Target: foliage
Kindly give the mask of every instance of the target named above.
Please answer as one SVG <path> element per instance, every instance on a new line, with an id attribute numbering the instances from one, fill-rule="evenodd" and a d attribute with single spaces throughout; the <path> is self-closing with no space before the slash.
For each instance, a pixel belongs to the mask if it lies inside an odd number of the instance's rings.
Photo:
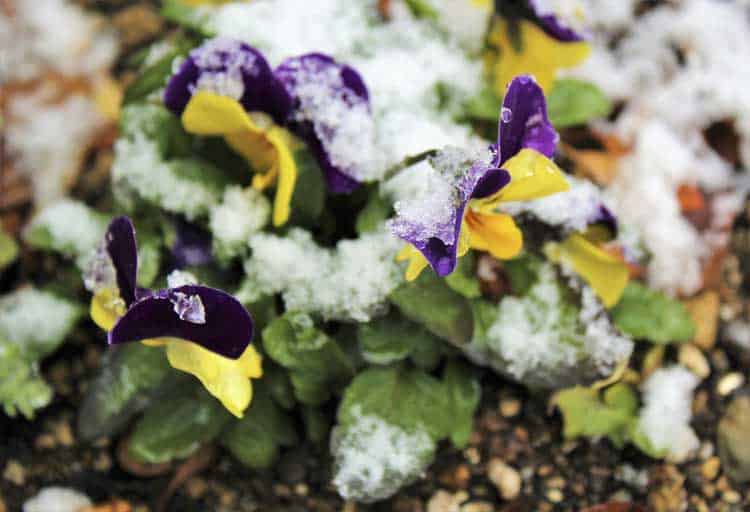
<path id="1" fill-rule="evenodd" d="M 620 301 L 611 312 L 616 326 L 624 332 L 638 339 L 644 339 L 656 344 L 665 344 L 675 342 L 683 342 L 691 340 L 695 333 L 695 325 L 687 310 L 681 302 L 670 298 L 663 293 L 636 282 L 631 282 L 627 287 Z"/>

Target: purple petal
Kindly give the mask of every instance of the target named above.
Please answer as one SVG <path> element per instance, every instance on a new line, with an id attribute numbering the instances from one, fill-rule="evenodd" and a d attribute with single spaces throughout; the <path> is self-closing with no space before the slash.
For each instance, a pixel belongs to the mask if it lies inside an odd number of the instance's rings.
<path id="1" fill-rule="evenodd" d="M 546 0 L 529 0 L 529 4 L 532 10 L 539 20 L 542 28 L 547 34 L 556 39 L 563 42 L 577 42 L 585 39 L 581 34 L 576 31 L 557 16 L 549 7 L 545 6 Z"/>
<path id="2" fill-rule="evenodd" d="M 450 196 L 440 197 L 446 192 L 431 193 L 425 197 L 396 204 L 397 217 L 389 222 L 388 226 L 395 235 L 410 243 L 422 253 L 439 276 L 448 275 L 455 269 L 460 232 L 466 206 L 477 192 L 492 194 L 508 183 L 510 177 L 506 171 L 491 168 L 483 161 L 462 161 L 461 156 L 453 150 L 445 149 L 432 161 L 435 169 L 447 180 L 455 180 L 450 183 Z"/>
<path id="3" fill-rule="evenodd" d="M 618 222 L 616 217 L 606 205 L 601 204 L 598 212 L 598 216 L 589 222 L 591 224 L 600 223 L 605 225 L 611 230 L 613 234 L 616 234 L 618 229 Z"/>
<path id="4" fill-rule="evenodd" d="M 260 111 L 271 114 L 278 122 L 286 118 L 291 107 L 291 99 L 282 84 L 277 80 L 263 55 L 255 49 L 245 43 L 227 38 L 213 38 L 192 51 L 169 81 L 165 89 L 164 104 L 177 115 L 181 114 L 195 90 L 207 90 L 230 97 L 239 101 L 247 111 Z"/>
<path id="5" fill-rule="evenodd" d="M 510 182 L 510 175 L 506 170 L 498 168 L 490 168 L 478 181 L 474 189 L 471 197 L 474 199 L 481 199 L 491 196 L 497 192 Z"/>
<path id="6" fill-rule="evenodd" d="M 254 329 L 252 319 L 244 307 L 232 296 L 220 290 L 198 285 L 189 285 L 172 289 L 162 290 L 133 304 L 109 333 L 108 340 L 110 344 L 116 344 L 154 338 L 171 337 L 188 340 L 222 356 L 235 359 L 242 354 L 252 338 Z M 196 306 L 199 300 L 201 306 Z"/>
<path id="7" fill-rule="evenodd" d="M 517 154 L 522 148 L 531 148 L 549 157 L 553 156 L 558 139 L 558 135 L 548 118 L 545 98 L 542 90 L 530 75 L 519 75 L 512 80 L 506 91 L 500 116 L 498 142 L 498 149 L 494 164 L 499 167 L 506 161 Z"/>
<path id="8" fill-rule="evenodd" d="M 112 220 L 105 235 L 106 249 L 115 269 L 116 279 L 120 295 L 127 306 L 135 302 L 138 258 L 137 253 L 137 245 L 134 227 L 131 220 L 125 215 Z"/>
<path id="9" fill-rule="evenodd" d="M 213 261 L 212 248 L 212 241 L 210 233 L 179 218 L 175 222 L 176 237 L 171 252 L 176 267 L 181 268 L 204 265 Z"/>
<path id="10" fill-rule="evenodd" d="M 293 131 L 308 143 L 313 150 L 326 176 L 330 189 L 335 192 L 349 192 L 367 177 L 366 163 L 372 159 L 367 154 L 374 149 L 374 125 L 371 114 L 368 91 L 359 73 L 351 67 L 338 63 L 329 56 L 317 52 L 285 60 L 274 72 L 293 99 L 293 107 L 288 120 Z"/>

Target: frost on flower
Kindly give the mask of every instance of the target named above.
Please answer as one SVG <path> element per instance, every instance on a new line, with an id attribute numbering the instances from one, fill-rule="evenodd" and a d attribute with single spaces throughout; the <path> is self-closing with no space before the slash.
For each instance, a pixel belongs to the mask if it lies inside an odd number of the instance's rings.
<path id="1" fill-rule="evenodd" d="M 470 357 L 479 364 L 485 364 L 527 385 L 556 388 L 582 383 L 611 373 L 617 363 L 629 357 L 634 343 L 618 332 L 611 323 L 603 306 L 590 288 L 573 278 L 571 282 L 580 290 L 580 307 L 576 298 L 576 291 L 558 278 L 552 265 L 546 262 L 540 268 L 536 282 L 523 297 L 504 297 L 497 306 L 487 306 L 487 311 L 482 313 L 487 331 L 478 334 L 467 350 Z"/>
<path id="2" fill-rule="evenodd" d="M 698 378 L 684 367 L 674 366 L 656 370 L 642 385 L 644 404 L 640 412 L 640 417 L 638 426 L 640 433 L 644 434 L 655 451 L 665 453 L 674 460 L 683 461 L 700 443 L 690 424 L 692 409 L 693 392 L 699 383 Z"/>
<path id="3" fill-rule="evenodd" d="M 529 215 L 550 226 L 560 228 L 566 233 L 584 231 L 589 225 L 599 222 L 614 222 L 613 218 L 599 188 L 590 181 L 565 176 L 571 187 L 568 191 L 529 201 L 506 203 L 502 205 L 502 209 L 508 213 L 515 216 L 523 214 Z"/>
<path id="4" fill-rule="evenodd" d="M 400 243 L 388 233 L 382 231 L 366 234 L 355 240 L 341 240 L 333 250 L 319 247 L 308 232 L 294 227 L 285 238 L 274 235 L 261 233 L 250 236 L 251 257 L 245 264 L 246 273 L 255 284 L 267 294 L 281 293 L 287 309 L 319 314 L 328 319 L 364 322 L 384 312 L 387 295 L 401 283 L 400 268 L 394 259 Z"/>
<path id="5" fill-rule="evenodd" d="M 352 420 L 348 425 L 338 427 L 332 432 L 331 449 L 334 456 L 334 468 L 333 483 L 345 499 L 369 502 L 386 498 L 392 495 L 399 489 L 417 479 L 431 461 L 436 445 L 427 432 L 420 430 L 409 432 L 374 415 L 364 414 L 358 407 L 351 412 Z"/>
<path id="6" fill-rule="evenodd" d="M 241 255 L 247 247 L 247 242 L 251 234 L 261 230 L 269 221 L 271 208 L 270 203 L 263 194 L 252 188 L 243 189 L 238 186 L 230 186 L 224 192 L 223 201 L 210 209 L 210 229 L 213 235 L 213 252 L 219 259 L 227 259 Z"/>
<path id="7" fill-rule="evenodd" d="M 27 242 L 38 248 L 56 251 L 74 259 L 79 267 L 83 269 L 94 252 L 107 226 L 107 218 L 80 202 L 70 199 L 62 199 L 41 210 L 33 219 L 26 229 L 24 236 Z"/>

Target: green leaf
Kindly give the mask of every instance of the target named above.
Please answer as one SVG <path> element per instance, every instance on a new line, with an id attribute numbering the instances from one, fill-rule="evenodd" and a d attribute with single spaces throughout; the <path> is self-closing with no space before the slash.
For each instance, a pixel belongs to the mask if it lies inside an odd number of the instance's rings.
<path id="1" fill-rule="evenodd" d="M 20 346 L 0 339 L 0 403 L 8 416 L 13 417 L 20 413 L 28 419 L 33 419 L 35 411 L 48 405 L 52 398 L 53 392 L 40 375 L 37 363 L 28 359 L 24 354 Z"/>
<path id="2" fill-rule="evenodd" d="M 376 230 L 385 220 L 389 218 L 392 212 L 392 203 L 380 195 L 379 191 L 375 188 L 372 192 L 365 206 L 358 214 L 355 225 L 356 230 L 359 235 Z"/>
<path id="3" fill-rule="evenodd" d="M 255 391 L 252 403 L 245 413 L 243 418 L 233 423 L 230 427 L 222 436 L 222 444 L 239 460 L 251 468 L 268 468 L 276 461 L 280 446 L 291 446 L 297 443 L 297 434 L 293 427 L 292 419 L 287 415 L 276 405 L 261 384 Z"/>
<path id="4" fill-rule="evenodd" d="M 442 381 L 421 370 L 399 366 L 370 368 L 357 375 L 346 390 L 338 411 L 337 425 L 332 433 L 331 448 L 334 458 L 334 484 L 344 498 L 368 502 L 386 498 L 421 475 L 433 458 L 437 442 L 450 436 L 457 445 L 466 441 L 471 430 L 471 422 L 478 398 L 478 387 L 464 367 L 449 365 Z"/>
<path id="5" fill-rule="evenodd" d="M 262 332 L 264 348 L 269 357 L 288 370 L 296 399 L 305 404 L 317 405 L 327 400 L 331 392 L 337 385 L 351 377 L 354 371 L 352 363 L 336 341 L 316 328 L 311 317 L 303 313 L 290 312 L 273 320 Z"/>
<path id="6" fill-rule="evenodd" d="M 195 31 L 203 35 L 208 36 L 212 35 L 206 27 L 206 23 L 208 18 L 208 13 L 206 7 L 193 7 L 179 0 L 162 0 L 161 14 L 166 19 L 184 27 Z"/>
<path id="7" fill-rule="evenodd" d="M 429 0 L 406 0 L 406 4 L 416 18 L 422 18 L 432 20 L 436 20 L 438 17 L 438 12 Z"/>
<path id="8" fill-rule="evenodd" d="M 372 364 L 386 365 L 405 359 L 415 353 L 421 361 L 425 361 L 429 356 L 420 349 L 426 346 L 436 352 L 435 359 L 441 356 L 440 345 L 434 337 L 422 327 L 395 314 L 390 315 L 378 318 L 368 323 L 358 325 L 357 338 L 365 361 Z"/>
<path id="9" fill-rule="evenodd" d="M 18 245 L 14 239 L 3 230 L 0 225 L 0 272 L 16 260 L 19 250 Z"/>
<path id="10" fill-rule="evenodd" d="M 158 60 L 143 70 L 137 78 L 124 90 L 123 105 L 127 105 L 135 102 L 144 100 L 151 94 L 165 86 L 172 73 L 173 63 L 176 58 L 187 54 L 188 49 L 178 46 L 170 51 Z"/>
<path id="11" fill-rule="evenodd" d="M 612 310 L 612 315 L 616 326 L 623 332 L 635 338 L 648 340 L 656 344 L 665 344 L 675 342 L 683 342 L 691 340 L 695 333 L 695 326 L 693 321 L 683 304 L 676 300 L 670 298 L 663 293 L 636 282 L 630 282 L 626 288 L 620 301 Z"/>
<path id="12" fill-rule="evenodd" d="M 452 360 L 446 367 L 443 374 L 444 385 L 451 404 L 449 415 L 453 418 L 454 424 L 450 435 L 452 443 L 458 448 L 463 448 L 468 442 L 473 430 L 473 418 L 481 396 L 481 388 L 469 366 L 457 360 Z"/>
<path id="13" fill-rule="evenodd" d="M 611 104 L 603 92 L 595 84 L 575 79 L 560 79 L 555 82 L 547 98 L 549 117 L 555 127 L 560 128 L 574 125 L 583 124 L 593 119 L 606 117 L 612 109 Z"/>
<path id="14" fill-rule="evenodd" d="M 112 435 L 120 431 L 134 415 L 143 410 L 149 405 L 158 391 L 164 388 L 170 377 L 180 375 L 171 370 L 163 350 L 138 343 L 133 343 L 114 348 L 106 353 L 101 371 L 94 381 L 90 383 L 83 401 L 78 418 L 78 429 L 84 440 L 92 440 L 99 437 Z"/>
<path id="15" fill-rule="evenodd" d="M 161 264 L 161 240 L 156 237 L 146 237 L 139 234 L 138 243 L 138 266 L 137 285 L 146 288 L 152 286 L 159 272 Z"/>
<path id="16" fill-rule="evenodd" d="M 265 361 L 263 367 L 263 383 L 267 388 L 270 395 L 276 403 L 286 410 L 292 409 L 296 404 L 293 388 L 287 372 L 281 367 L 273 363 L 273 361 Z"/>
<path id="17" fill-rule="evenodd" d="M 502 104 L 502 100 L 491 87 L 484 87 L 478 94 L 467 100 L 464 106 L 464 113 L 466 118 L 489 122 L 493 123 L 497 123 Z"/>
<path id="18" fill-rule="evenodd" d="M 558 392 L 556 402 L 562 413 L 564 421 L 564 437 L 570 439 L 581 436 L 590 437 L 608 436 L 616 446 L 623 446 L 630 437 L 630 425 L 637 418 L 638 406 L 638 400 L 631 387 L 623 383 L 619 383 L 607 389 L 601 398 L 598 390 L 579 386 Z"/>
<path id="19" fill-rule="evenodd" d="M 298 175 L 291 201 L 291 222 L 297 224 L 308 227 L 316 227 L 325 206 L 327 188 L 324 180 L 322 171 L 312 153 L 305 149 L 295 150 L 294 157 L 297 165 Z"/>
<path id="20" fill-rule="evenodd" d="M 328 415 L 318 408 L 309 406 L 305 406 L 302 410 L 302 415 L 305 426 L 307 437 L 307 439 L 316 444 L 321 444 L 326 440 L 331 428 L 331 422 Z"/>
<path id="21" fill-rule="evenodd" d="M 480 297 L 481 295 L 480 285 L 476 275 L 476 259 L 471 252 L 459 259 L 455 270 L 445 278 L 445 282 L 451 289 L 467 298 L 472 299 Z"/>
<path id="22" fill-rule="evenodd" d="M 442 279 L 438 278 L 431 270 L 426 269 L 416 281 L 404 284 L 392 292 L 389 298 L 407 318 L 423 326 L 437 336 L 459 346 L 469 343 L 472 339 L 473 327 L 472 313 L 469 301 L 464 297 L 449 288 Z"/>
<path id="23" fill-rule="evenodd" d="M 525 295 L 537 281 L 540 268 L 542 264 L 542 260 L 537 256 L 528 254 L 523 255 L 503 262 L 503 266 L 511 282 L 511 287 L 515 295 Z"/>
<path id="24" fill-rule="evenodd" d="M 220 402 L 201 389 L 196 395 L 175 396 L 148 409 L 144 416 L 137 424 L 129 442 L 129 451 L 138 460 L 152 464 L 156 464 L 187 457 L 198 449 L 201 445 L 214 439 L 231 419 L 231 415 L 225 409 Z"/>

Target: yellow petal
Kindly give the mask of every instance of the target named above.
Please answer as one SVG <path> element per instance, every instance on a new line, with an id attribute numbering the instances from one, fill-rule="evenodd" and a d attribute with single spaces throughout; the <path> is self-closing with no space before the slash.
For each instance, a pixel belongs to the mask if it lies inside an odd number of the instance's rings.
<path id="1" fill-rule="evenodd" d="M 196 344 L 184 340 L 169 338 L 167 342 L 167 357 L 172 367 L 192 374 L 198 378 L 206 389 L 222 403 L 230 413 L 240 419 L 252 400 L 252 386 L 250 378 L 258 378 L 262 376 L 261 357 L 250 344 L 239 359 L 230 359 L 214 353 Z"/>
<path id="2" fill-rule="evenodd" d="M 554 162 L 542 154 L 530 148 L 525 148 L 501 166 L 511 174 L 511 181 L 493 198 L 488 199 L 489 202 L 504 202 L 530 200 L 569 190 L 570 186 L 563 173 Z"/>
<path id="3" fill-rule="evenodd" d="M 231 98 L 208 91 L 197 91 L 190 99 L 182 115 L 182 123 L 187 132 L 199 135 L 224 135 L 246 131 L 255 132 L 260 132 L 238 101 Z"/>
<path id="4" fill-rule="evenodd" d="M 559 244 L 548 244 L 545 251 L 551 260 L 568 264 L 583 280 L 587 282 L 599 297 L 607 308 L 613 307 L 620 299 L 629 279 L 629 270 L 625 263 L 588 240 L 581 234 L 575 233 Z"/>
<path id="5" fill-rule="evenodd" d="M 526 20 L 519 20 L 519 31 L 521 47 L 518 52 L 510 39 L 507 21 L 496 15 L 488 38 L 490 46 L 494 48 L 496 53 L 488 55 L 485 61 L 488 70 L 494 81 L 496 91 L 500 96 L 504 95 L 508 83 L 516 76 L 522 74 L 532 74 L 545 92 L 550 90 L 559 69 L 573 67 L 587 58 L 590 52 L 590 46 L 584 42 L 561 42 L 550 36 L 535 24 Z"/>
<path id="6" fill-rule="evenodd" d="M 410 282 L 415 280 L 428 265 L 428 262 L 424 256 L 415 248 L 411 245 L 406 245 L 396 256 L 396 261 L 403 261 L 408 260 L 408 265 L 405 274 L 405 279 Z"/>
<path id="7" fill-rule="evenodd" d="M 512 217 L 506 214 L 485 214 L 469 210 L 466 215 L 466 224 L 470 232 L 470 244 L 472 248 L 486 251 L 496 258 L 501 259 L 509 259 L 515 257 L 521 251 L 523 244 L 523 236 Z"/>
<path id="8" fill-rule="evenodd" d="M 91 300 L 90 309 L 90 315 L 93 321 L 101 328 L 106 331 L 110 331 L 120 317 L 124 315 L 126 309 L 124 301 L 120 298 L 119 294 L 116 290 L 106 289 L 102 289 L 94 294 Z"/>
<path id="9" fill-rule="evenodd" d="M 297 166 L 294 156 L 293 149 L 296 142 L 292 135 L 285 129 L 278 127 L 273 127 L 268 133 L 268 139 L 274 147 L 276 151 L 276 166 L 278 178 L 277 187 L 274 203 L 272 219 L 274 226 L 279 226 L 284 224 L 288 220 L 290 213 L 290 206 L 298 173 Z"/>

